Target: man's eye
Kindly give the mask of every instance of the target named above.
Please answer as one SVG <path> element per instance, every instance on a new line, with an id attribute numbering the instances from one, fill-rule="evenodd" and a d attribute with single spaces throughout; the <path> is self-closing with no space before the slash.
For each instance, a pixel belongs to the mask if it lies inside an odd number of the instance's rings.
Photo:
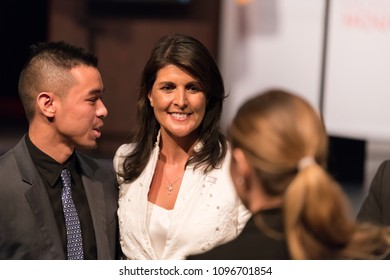
<path id="1" fill-rule="evenodd" d="M 92 98 L 87 100 L 90 102 L 95 103 L 98 99 L 99 98 Z"/>

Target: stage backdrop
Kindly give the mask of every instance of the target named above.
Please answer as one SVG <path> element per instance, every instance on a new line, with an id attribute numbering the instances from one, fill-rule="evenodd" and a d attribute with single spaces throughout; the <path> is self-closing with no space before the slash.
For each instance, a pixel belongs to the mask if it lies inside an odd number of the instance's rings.
<path id="1" fill-rule="evenodd" d="M 325 78 L 324 111 L 325 119 L 329 133 L 333 135 L 371 140 L 390 140 L 390 0 L 333 0 L 330 5 L 329 30 L 329 39 L 327 61 L 327 69 Z"/>
<path id="2" fill-rule="evenodd" d="M 223 123 L 224 127 L 229 124 L 239 105 L 246 99 L 260 91 L 273 87 L 282 87 L 296 92 L 306 97 L 317 109 L 320 102 L 321 65 L 323 42 L 324 0 L 318 0 L 240 0 L 222 0 L 220 54 L 219 61 L 225 81 L 227 91 L 230 95 L 225 102 Z"/>
<path id="3" fill-rule="evenodd" d="M 332 136 L 366 140 L 390 140 L 390 0 L 227 0 L 222 2 L 220 53 L 219 61 L 230 97 L 226 100 L 224 112 L 224 126 L 229 124 L 239 105 L 253 94 L 271 87 L 282 87 L 298 93 L 307 98 L 317 109 L 323 113 L 328 132 Z"/>

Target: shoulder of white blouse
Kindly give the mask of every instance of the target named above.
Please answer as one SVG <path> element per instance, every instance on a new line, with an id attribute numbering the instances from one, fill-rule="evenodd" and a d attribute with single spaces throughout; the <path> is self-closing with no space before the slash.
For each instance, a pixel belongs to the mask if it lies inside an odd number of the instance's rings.
<path id="1" fill-rule="evenodd" d="M 120 145 L 115 154 L 115 157 L 124 157 L 128 155 L 135 147 L 135 144 L 133 143 L 128 143 Z"/>
<path id="2" fill-rule="evenodd" d="M 126 144 L 122 144 L 116 151 L 113 159 L 113 163 L 115 171 L 120 171 L 122 164 L 126 156 L 134 149 L 135 145 L 132 143 L 128 143 Z"/>

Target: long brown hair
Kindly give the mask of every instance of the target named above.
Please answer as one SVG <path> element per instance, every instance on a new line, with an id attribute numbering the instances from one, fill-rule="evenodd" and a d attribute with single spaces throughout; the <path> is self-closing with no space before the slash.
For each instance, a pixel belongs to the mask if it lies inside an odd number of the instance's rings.
<path id="1" fill-rule="evenodd" d="M 153 49 L 143 71 L 138 95 L 137 114 L 138 125 L 131 141 L 136 144 L 135 148 L 125 159 L 123 165 L 123 174 L 119 174 L 126 181 L 132 181 L 140 175 L 146 166 L 155 143 L 160 126 L 155 117 L 152 108 L 148 99 L 148 94 L 151 90 L 156 79 L 158 70 L 168 65 L 175 65 L 198 80 L 205 92 L 207 100 L 206 111 L 204 118 L 199 128 L 199 139 L 203 144 L 202 148 L 194 153 L 187 163 L 187 165 L 193 164 L 194 168 L 203 167 L 205 172 L 220 166 L 226 154 L 227 150 L 226 138 L 221 131 L 220 124 L 223 102 L 225 98 L 225 92 L 223 80 L 218 67 L 212 56 L 205 46 L 198 40 L 190 36 L 182 34 L 176 34 L 172 35 L 167 35 L 161 38 Z"/>

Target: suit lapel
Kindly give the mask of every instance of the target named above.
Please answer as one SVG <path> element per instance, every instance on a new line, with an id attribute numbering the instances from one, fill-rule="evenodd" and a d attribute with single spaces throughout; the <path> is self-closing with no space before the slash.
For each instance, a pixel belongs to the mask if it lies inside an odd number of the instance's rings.
<path id="1" fill-rule="evenodd" d="M 30 156 L 24 138 L 23 138 L 15 148 L 15 157 L 22 179 L 27 185 L 26 197 L 30 205 L 32 213 L 33 213 L 38 227 L 44 237 L 48 249 L 53 259 L 65 259 L 65 256 L 57 226 L 49 198 L 43 182 Z"/>
<path id="2" fill-rule="evenodd" d="M 105 207 L 105 201 L 102 180 L 96 179 L 97 175 L 95 173 L 97 169 L 97 166 L 94 167 L 85 160 L 84 159 L 81 154 L 77 153 L 80 164 L 82 171 L 81 177 L 82 177 L 83 184 L 87 198 L 95 233 L 96 242 L 97 250 L 97 255 L 98 259 L 110 259 L 109 243 L 106 232 L 107 232 L 106 224 Z"/>

